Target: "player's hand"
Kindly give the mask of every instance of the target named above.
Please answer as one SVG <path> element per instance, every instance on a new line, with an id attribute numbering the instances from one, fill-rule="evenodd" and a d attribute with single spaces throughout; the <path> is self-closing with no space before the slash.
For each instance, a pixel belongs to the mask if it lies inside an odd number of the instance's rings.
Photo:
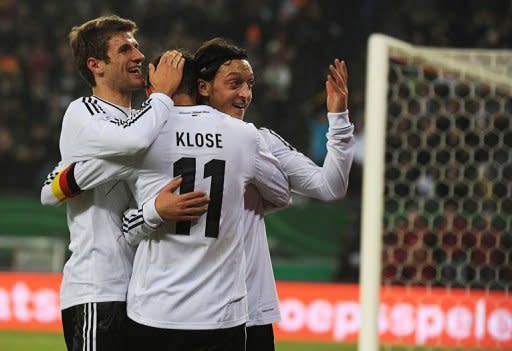
<path id="1" fill-rule="evenodd" d="M 171 182 L 162 189 L 155 200 L 155 207 L 161 218 L 165 221 L 190 221 L 197 220 L 207 211 L 209 199 L 206 193 L 201 191 L 195 191 L 179 195 L 174 193 L 179 187 L 182 182 L 182 177 Z"/>
<path id="2" fill-rule="evenodd" d="M 340 61 L 339 59 L 335 59 L 333 64 L 329 65 L 329 73 L 326 82 L 326 96 L 327 112 L 344 112 L 348 107 L 348 88 L 347 83 L 348 75 L 346 66 L 344 61 Z"/>
<path id="3" fill-rule="evenodd" d="M 166 51 L 162 56 L 156 69 L 152 63 L 149 64 L 149 80 L 154 89 L 153 92 L 163 93 L 171 97 L 177 89 L 181 81 L 183 73 L 183 68 L 185 60 L 181 52 L 175 50 L 171 51 Z"/>

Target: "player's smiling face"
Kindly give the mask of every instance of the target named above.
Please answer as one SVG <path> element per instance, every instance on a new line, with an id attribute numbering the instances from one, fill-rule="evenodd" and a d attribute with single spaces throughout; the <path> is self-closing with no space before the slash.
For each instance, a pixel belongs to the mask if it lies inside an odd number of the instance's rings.
<path id="1" fill-rule="evenodd" d="M 114 34 L 109 40 L 108 47 L 108 56 L 110 60 L 104 67 L 104 77 L 110 86 L 116 90 L 125 91 L 133 91 L 144 87 L 144 77 L 142 71 L 142 63 L 145 57 L 139 49 L 138 43 L 131 32 Z"/>
<path id="2" fill-rule="evenodd" d="M 231 116 L 239 119 L 243 119 L 246 111 L 252 100 L 252 90 L 254 83 L 254 76 L 252 68 L 247 60 L 232 60 L 220 66 L 216 74 L 214 79 L 206 84 L 205 89 L 200 89 L 200 94 L 205 97 L 209 105 Z"/>

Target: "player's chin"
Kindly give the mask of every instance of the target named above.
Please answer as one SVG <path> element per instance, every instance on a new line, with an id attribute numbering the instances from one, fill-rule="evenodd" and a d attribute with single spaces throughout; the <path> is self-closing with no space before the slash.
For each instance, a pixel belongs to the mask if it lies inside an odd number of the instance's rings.
<path id="1" fill-rule="evenodd" d="M 230 115 L 235 118 L 242 120 L 244 119 L 246 109 L 242 109 L 234 107 L 231 110 L 231 111 Z"/>

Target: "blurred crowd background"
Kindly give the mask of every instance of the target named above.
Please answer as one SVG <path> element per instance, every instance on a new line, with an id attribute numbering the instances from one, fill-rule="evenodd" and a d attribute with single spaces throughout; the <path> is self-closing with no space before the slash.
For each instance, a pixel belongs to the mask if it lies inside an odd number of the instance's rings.
<path id="1" fill-rule="evenodd" d="M 397 1 L 375 0 L 348 1 L 330 0 L 254 0 L 245 2 L 229 0 L 95 0 L 82 2 L 61 0 L 37 2 L 25 0 L 0 0 L 0 7 L 0 168 L 0 189 L 4 192 L 36 194 L 48 169 L 59 160 L 58 141 L 62 116 L 69 101 L 90 92 L 73 67 L 67 36 L 71 27 L 102 14 L 115 14 L 135 20 L 139 26 L 138 39 L 148 60 L 164 49 L 177 47 L 195 50 L 201 42 L 215 36 L 225 36 L 248 49 L 257 80 L 253 103 L 246 119 L 260 126 L 270 127 L 320 164 L 325 154 L 324 135 L 326 129 L 324 83 L 328 65 L 336 57 L 346 60 L 349 71 L 350 105 L 351 117 L 359 133 L 363 127 L 363 105 L 367 39 L 370 33 L 381 32 L 415 44 L 437 46 L 504 48 L 512 42 L 512 1 Z M 360 178 L 353 176 L 350 190 L 356 197 L 360 190 Z M 354 168 L 359 167 L 359 156 Z"/>
<path id="2" fill-rule="evenodd" d="M 364 131 L 363 115 L 367 40 L 371 33 L 380 32 L 417 45 L 466 48 L 508 48 L 512 42 L 512 0 L 455 0 L 451 1 L 431 0 L 362 0 L 358 1 L 324 0 L 100 0 L 81 1 L 57 0 L 36 2 L 28 0 L 0 0 L 0 177 L 0 194 L 38 196 L 40 187 L 46 175 L 60 159 L 58 144 L 62 116 L 69 103 L 80 96 L 91 93 L 75 69 L 66 37 L 72 27 L 100 15 L 114 14 L 134 20 L 139 26 L 137 38 L 148 61 L 165 49 L 184 48 L 192 52 L 204 41 L 216 36 L 227 37 L 247 49 L 256 77 L 253 102 L 245 120 L 274 130 L 320 165 L 325 155 L 325 134 L 327 130 L 324 84 L 329 65 L 335 57 L 346 60 L 349 73 L 349 111 L 359 140 Z M 350 280 L 357 281 L 357 270 L 345 268 L 357 265 L 363 153 L 362 143 L 358 143 L 347 199 L 348 216 L 347 237 L 352 239 L 341 254 L 339 274 Z M 135 99 L 142 102 L 142 94 Z"/>

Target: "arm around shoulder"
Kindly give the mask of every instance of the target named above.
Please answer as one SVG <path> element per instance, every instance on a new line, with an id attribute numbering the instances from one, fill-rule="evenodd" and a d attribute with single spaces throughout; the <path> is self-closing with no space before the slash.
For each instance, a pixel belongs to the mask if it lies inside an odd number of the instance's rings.
<path id="1" fill-rule="evenodd" d="M 74 147 L 71 155 L 74 159 L 99 158 L 134 155 L 143 152 L 153 143 L 174 105 L 172 99 L 164 94 L 154 92 L 144 103 L 139 111 L 125 120 L 108 115 L 105 111 L 92 109 L 89 105 L 95 105 L 86 101 L 74 101 L 67 112 L 64 120 L 63 129 L 76 138 L 74 144 L 78 143 L 81 147 Z M 78 131 L 72 131 L 76 127 Z"/>
<path id="2" fill-rule="evenodd" d="M 76 183 L 74 176 L 74 171 L 75 163 L 65 167 L 60 163 L 50 172 L 44 181 L 40 196 L 41 203 L 46 206 L 58 206 L 64 202 L 69 198 L 73 197 L 79 194 L 81 190 Z"/>

